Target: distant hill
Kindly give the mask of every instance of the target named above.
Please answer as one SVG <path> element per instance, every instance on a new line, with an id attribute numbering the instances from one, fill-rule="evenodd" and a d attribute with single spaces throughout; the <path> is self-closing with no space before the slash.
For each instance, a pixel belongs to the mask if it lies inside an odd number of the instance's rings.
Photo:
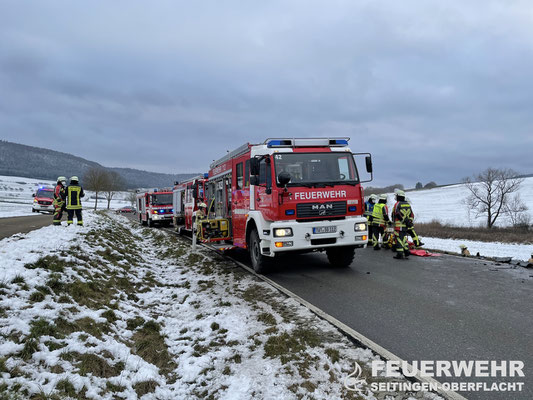
<path id="1" fill-rule="evenodd" d="M 105 167 L 98 163 L 81 158 L 67 153 L 0 140 L 0 175 L 17 176 L 40 179 L 53 180 L 62 175 L 70 176 L 75 175 L 82 177 L 89 168 L 94 167 L 102 168 L 119 173 L 124 179 L 128 188 L 155 188 L 172 186 L 175 181 L 180 181 L 199 174 L 166 174 L 128 168 L 115 168 Z"/>

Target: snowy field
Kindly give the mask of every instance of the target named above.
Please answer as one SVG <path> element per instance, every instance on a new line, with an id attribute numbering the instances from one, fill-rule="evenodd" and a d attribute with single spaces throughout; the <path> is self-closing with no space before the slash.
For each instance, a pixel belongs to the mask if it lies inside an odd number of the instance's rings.
<path id="1" fill-rule="evenodd" d="M 32 194 L 34 194 L 39 187 L 55 187 L 55 182 L 21 177 L 5 176 L 0 176 L 0 218 L 5 217 L 25 216 L 32 215 L 32 207 L 33 199 Z M 131 204 L 125 200 L 128 192 L 118 192 L 115 199 L 111 200 L 111 208 L 116 209 Z M 85 191 L 86 195 L 81 201 L 85 208 L 94 208 L 94 204 L 95 200 L 90 198 L 95 194 L 90 191 Z M 107 208 L 107 201 L 104 199 L 98 199 L 98 208 Z M 98 196 L 103 198 L 103 193 Z"/>
<path id="2" fill-rule="evenodd" d="M 483 217 L 477 217 L 471 212 L 467 208 L 462 201 L 469 196 L 469 190 L 462 184 L 455 185 L 431 189 L 405 192 L 412 205 L 415 214 L 416 222 L 428 223 L 433 220 L 437 220 L 444 224 L 456 226 L 485 226 L 487 220 Z M 533 217 L 533 177 L 525 178 L 518 192 L 523 202 L 527 205 L 529 214 Z M 509 225 L 509 221 L 504 217 L 500 217 L 496 225 L 501 226 L 505 226 Z M 389 193 L 389 208 L 394 204 L 394 195 Z"/>
<path id="3" fill-rule="evenodd" d="M 363 369 L 363 376 L 368 376 L 371 361 L 379 358 L 369 350 L 356 346 L 329 324 L 245 271 L 203 249 L 192 252 L 190 244 L 168 232 L 143 228 L 123 217 L 110 213 L 86 211 L 84 227 L 47 227 L 24 234 L 18 234 L 0 241 L 0 371 L 2 375 L 1 398 L 179 399 L 202 398 L 225 399 L 334 399 L 347 398 L 370 399 L 440 399 L 437 395 L 425 392 L 374 394 L 365 381 L 358 393 L 347 393 L 343 380 L 352 373 L 356 361 Z M 405 382 L 405 378 L 379 378 L 385 380 Z"/>

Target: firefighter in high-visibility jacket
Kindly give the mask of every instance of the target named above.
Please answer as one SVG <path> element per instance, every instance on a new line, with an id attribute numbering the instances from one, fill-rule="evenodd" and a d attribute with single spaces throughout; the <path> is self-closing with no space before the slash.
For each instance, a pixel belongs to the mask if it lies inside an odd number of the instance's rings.
<path id="1" fill-rule="evenodd" d="M 54 208 L 53 221 L 53 225 L 61 225 L 61 221 L 63 214 L 64 209 L 65 211 L 66 190 L 65 186 L 66 182 L 66 177 L 61 176 L 57 178 L 57 182 L 54 191 L 54 197 L 53 204 Z"/>
<path id="2" fill-rule="evenodd" d="M 202 229 L 202 221 L 206 219 L 207 217 L 207 206 L 205 203 L 201 202 L 198 205 L 198 209 L 195 213 L 196 235 L 197 233 L 198 238 L 202 238 L 203 234 Z"/>
<path id="3" fill-rule="evenodd" d="M 84 193 L 83 189 L 79 184 L 79 180 L 77 176 L 72 176 L 66 190 L 67 204 L 67 225 L 73 224 L 73 218 L 75 213 L 78 225 L 83 225 L 82 214 L 82 209 L 81 198 L 84 197 Z"/>
<path id="4" fill-rule="evenodd" d="M 387 194 L 383 194 L 379 196 L 379 202 L 374 205 L 372 213 L 369 218 L 369 223 L 372 234 L 371 235 L 371 243 L 375 250 L 380 250 L 379 240 L 380 236 L 383 237 L 386 225 L 389 221 L 388 209 L 386 204 L 387 202 Z"/>
<path id="5" fill-rule="evenodd" d="M 414 222 L 414 214 L 410 205 L 405 198 L 405 192 L 399 189 L 396 193 L 396 199 L 397 201 L 393 208 L 392 215 L 392 220 L 394 224 L 396 244 L 396 254 L 393 258 L 401 259 L 406 258 L 410 255 L 408 243 L 407 239 L 408 231 L 413 228 Z"/>

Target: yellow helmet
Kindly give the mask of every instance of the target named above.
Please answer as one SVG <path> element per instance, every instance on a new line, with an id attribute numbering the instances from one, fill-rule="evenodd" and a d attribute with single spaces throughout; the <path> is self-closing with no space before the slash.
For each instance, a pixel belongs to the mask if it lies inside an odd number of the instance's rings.
<path id="1" fill-rule="evenodd" d="M 207 208 L 207 205 L 204 203 L 202 202 L 198 204 L 198 208 Z"/>
<path id="2" fill-rule="evenodd" d="M 56 181 L 57 182 L 61 182 L 66 181 L 66 177 L 62 176 L 59 176 Z"/>
<path id="3" fill-rule="evenodd" d="M 79 180 L 77 176 L 72 176 L 70 179 L 71 182 L 75 181 L 78 182 Z"/>

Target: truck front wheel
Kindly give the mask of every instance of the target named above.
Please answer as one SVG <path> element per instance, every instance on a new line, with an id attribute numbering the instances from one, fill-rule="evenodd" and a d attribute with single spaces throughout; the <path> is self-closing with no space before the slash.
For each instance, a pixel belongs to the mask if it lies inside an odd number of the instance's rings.
<path id="1" fill-rule="evenodd" d="M 255 272 L 260 273 L 264 273 L 267 267 L 268 262 L 267 257 L 261 254 L 260 241 L 258 233 L 256 229 L 253 229 L 250 235 L 249 242 L 249 250 L 252 266 Z"/>
<path id="2" fill-rule="evenodd" d="M 154 223 L 152 219 L 147 215 L 147 223 L 148 227 L 152 228 L 153 226 L 154 228 Z"/>
<path id="3" fill-rule="evenodd" d="M 348 267 L 352 264 L 355 254 L 355 249 L 352 247 L 337 247 L 331 248 L 326 250 L 326 255 L 327 253 L 328 260 L 333 267 L 344 268 Z"/>

